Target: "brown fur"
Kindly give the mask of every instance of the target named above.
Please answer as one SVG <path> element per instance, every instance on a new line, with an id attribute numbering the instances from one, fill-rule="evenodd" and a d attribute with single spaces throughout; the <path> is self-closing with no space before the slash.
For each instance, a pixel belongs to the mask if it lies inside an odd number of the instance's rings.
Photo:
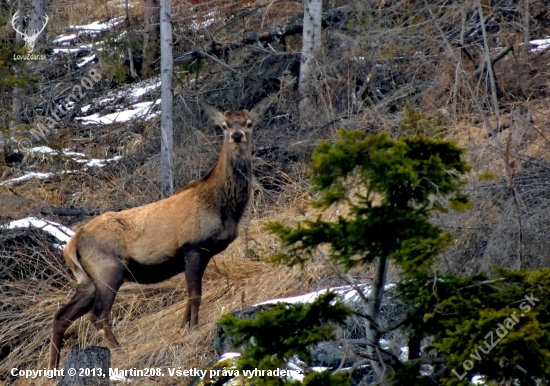
<path id="1" fill-rule="evenodd" d="M 224 141 L 218 161 L 212 171 L 202 178 L 189 184 L 170 197 L 154 203 L 119 212 L 107 212 L 92 220 L 76 232 L 64 249 L 65 260 L 73 272 L 78 282 L 76 293 L 69 303 L 59 309 L 54 316 L 52 340 L 50 347 L 50 368 L 57 366 L 64 334 L 67 328 L 79 317 L 91 311 L 91 320 L 99 331 L 103 332 L 107 345 L 112 349 L 120 349 L 119 345 L 110 328 L 109 314 L 117 292 L 123 282 L 153 283 L 163 281 L 185 270 L 188 293 L 188 300 L 183 323 L 193 327 L 197 325 L 202 292 L 201 282 L 204 271 L 211 257 L 224 250 L 237 236 L 239 221 L 249 200 L 252 171 L 250 144 L 252 126 L 260 120 L 267 106 L 267 101 L 263 101 L 251 111 L 227 112 L 223 114 L 210 106 L 202 106 L 210 119 L 224 128 Z"/>

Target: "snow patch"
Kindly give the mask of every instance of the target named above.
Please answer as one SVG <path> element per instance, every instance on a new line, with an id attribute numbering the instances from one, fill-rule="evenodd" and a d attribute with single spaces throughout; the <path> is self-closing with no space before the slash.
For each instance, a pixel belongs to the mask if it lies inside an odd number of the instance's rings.
<path id="1" fill-rule="evenodd" d="M 151 91 L 155 90 L 161 86 L 161 81 L 159 80 L 160 81 L 155 81 L 151 84 L 141 85 L 132 89 L 131 94 L 132 94 L 134 98 L 138 98 L 146 94 Z"/>
<path id="2" fill-rule="evenodd" d="M 53 176 L 55 174 L 51 173 L 47 173 L 31 172 L 19 177 L 4 181 L 0 184 L 0 186 L 4 186 L 14 184 L 14 183 L 26 181 L 34 178 L 41 179 L 45 179 Z"/>
<path id="3" fill-rule="evenodd" d="M 531 52 L 535 52 L 544 50 L 550 48 L 550 38 L 545 38 L 547 39 L 538 39 L 532 40 L 529 42 L 531 46 L 535 46 L 531 49 Z"/>
<path id="4" fill-rule="evenodd" d="M 79 117 L 74 119 L 81 121 L 84 125 L 93 124 L 111 124 L 117 122 L 126 122 L 132 119 L 139 118 L 150 119 L 158 115 L 158 113 L 148 114 L 155 105 L 160 104 L 160 98 L 153 102 L 142 102 L 133 105 L 131 109 L 113 113 L 101 116 L 97 113 L 86 117 Z"/>
<path id="5" fill-rule="evenodd" d="M 54 154 L 52 155 L 61 154 L 69 156 L 84 157 L 86 157 L 84 153 L 68 151 L 63 150 L 59 151 L 59 152 L 47 146 L 41 146 L 37 147 L 34 147 L 27 151 L 33 153 Z"/>
<path id="6" fill-rule="evenodd" d="M 228 352 L 226 353 L 225 353 L 221 356 L 220 361 L 222 360 L 236 358 L 241 356 L 241 354 L 237 352 Z"/>
<path id="7" fill-rule="evenodd" d="M 83 165 L 87 168 L 88 167 L 102 167 L 110 163 L 115 162 L 123 158 L 121 157 L 123 156 L 115 156 L 115 157 L 107 159 L 101 159 L 81 160 L 76 160 L 76 162 L 81 163 L 86 163 Z"/>
<path id="8" fill-rule="evenodd" d="M 119 382 L 130 382 L 130 379 L 127 378 L 122 375 L 116 374 L 114 374 L 109 377 L 110 381 Z"/>
<path id="9" fill-rule="evenodd" d="M 90 50 L 92 49 L 92 45 L 85 45 L 77 47 L 61 48 L 54 48 L 54 51 L 53 49 L 54 54 L 61 53 L 74 53 L 72 54 L 85 50 Z"/>
<path id="10" fill-rule="evenodd" d="M 112 158 L 104 159 L 76 159 L 79 158 L 84 158 L 85 154 L 78 152 L 68 151 L 62 150 L 58 152 L 46 146 L 40 146 L 29 149 L 27 152 L 45 154 L 59 154 L 67 156 L 71 158 L 78 163 L 83 164 L 83 171 L 91 167 L 103 167 L 109 164 L 117 161 L 123 158 L 122 156 L 116 156 Z M 0 183 L 0 186 L 5 186 L 29 180 L 34 178 L 41 179 L 46 179 L 55 176 L 56 173 L 29 172 L 23 176 L 7 180 Z M 74 174 L 79 172 L 79 170 L 66 170 L 56 174 L 64 175 L 62 174 Z"/>
<path id="11" fill-rule="evenodd" d="M 49 233 L 55 237 L 63 246 L 67 243 L 74 234 L 72 230 L 60 224 L 50 221 L 34 217 L 31 217 L 13 221 L 7 224 L 2 226 L 2 228 L 9 229 L 26 228 L 33 227 L 41 229 Z"/>
<path id="12" fill-rule="evenodd" d="M 53 40 L 53 43 L 63 43 L 67 44 L 77 38 L 77 35 L 75 34 L 71 34 L 69 35 L 63 35 Z"/>
<path id="13" fill-rule="evenodd" d="M 294 304 L 297 303 L 310 303 L 316 300 L 319 296 L 328 292 L 329 290 L 339 295 L 342 301 L 348 301 L 359 300 L 360 296 L 355 288 L 351 286 L 339 286 L 308 293 L 306 294 L 293 297 L 284 298 L 268 300 L 254 305 L 255 306 L 280 303 Z M 362 290 L 365 296 L 367 296 L 370 289 L 370 285 L 362 284 L 357 286 L 358 289 Z M 394 286 L 393 284 L 389 284 L 385 287 L 388 289 Z"/>
<path id="14" fill-rule="evenodd" d="M 76 64 L 79 68 L 83 67 L 90 63 L 95 59 L 96 59 L 96 55 L 94 54 L 91 55 L 83 58 L 81 58 Z"/>
<path id="15" fill-rule="evenodd" d="M 158 89 L 161 86 L 160 77 L 155 77 L 157 78 L 150 79 L 118 89 L 118 90 L 110 92 L 105 96 L 94 99 L 90 104 L 85 106 L 81 109 L 82 113 L 87 113 L 91 107 L 96 111 L 97 111 L 114 104 L 123 104 L 121 103 L 133 104 L 137 103 L 139 99 L 145 95 Z M 91 119 L 97 119 L 97 114 L 94 118 L 88 117 L 79 118 L 84 120 Z M 139 108 L 139 106 L 133 106 L 133 108 Z M 161 103 L 156 100 L 155 104 Z M 111 121 L 107 123 L 112 123 L 112 119 Z"/>
<path id="16" fill-rule="evenodd" d="M 45 146 L 40 146 L 38 147 L 34 147 L 29 150 L 31 152 L 36 153 L 53 154 L 57 154 L 57 151 L 54 150 L 49 147 Z"/>
<path id="17" fill-rule="evenodd" d="M 96 21 L 89 24 L 83 25 L 74 25 L 68 28 L 76 30 L 95 31 L 99 32 L 107 30 L 123 22 L 124 17 L 119 17 L 106 22 Z"/>
<path id="18" fill-rule="evenodd" d="M 191 23 L 190 28 L 196 31 L 201 29 L 205 29 L 211 26 L 215 21 L 216 12 L 214 10 L 213 12 L 209 12 L 201 17 L 203 20 L 200 22 L 196 21 L 194 17 L 191 21 Z"/>

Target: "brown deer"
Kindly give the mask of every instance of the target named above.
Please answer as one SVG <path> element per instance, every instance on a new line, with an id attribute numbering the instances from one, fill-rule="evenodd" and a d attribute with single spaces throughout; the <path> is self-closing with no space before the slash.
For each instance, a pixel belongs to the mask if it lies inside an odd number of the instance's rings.
<path id="1" fill-rule="evenodd" d="M 251 133 L 253 125 L 261 120 L 268 105 L 267 98 L 249 111 L 245 110 L 222 113 L 210 106 L 203 106 L 207 116 L 224 130 L 223 146 L 215 167 L 206 175 L 182 188 L 172 196 L 154 203 L 118 212 L 107 212 L 92 220 L 77 231 L 67 244 L 63 252 L 66 261 L 76 278 L 78 283 L 75 295 L 67 304 L 59 309 L 54 315 L 49 367 L 57 367 L 64 333 L 75 320 L 92 310 L 90 319 L 104 338 L 109 349 L 120 350 L 120 346 L 110 328 L 109 314 L 118 290 L 124 282 L 158 283 L 185 271 L 188 295 L 183 325 L 197 326 L 202 292 L 202 277 L 208 263 L 213 256 L 223 251 L 237 236 L 239 223 L 249 199 L 252 174 L 251 149 Z"/>

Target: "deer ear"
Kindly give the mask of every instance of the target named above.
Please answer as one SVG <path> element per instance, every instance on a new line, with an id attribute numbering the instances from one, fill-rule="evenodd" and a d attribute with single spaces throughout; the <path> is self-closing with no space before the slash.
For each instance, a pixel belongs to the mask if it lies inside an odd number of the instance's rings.
<path id="1" fill-rule="evenodd" d="M 257 124 L 263 117 L 267 109 L 270 105 L 272 101 L 270 98 L 265 98 L 265 99 L 261 101 L 252 108 L 249 113 L 252 121 L 253 121 L 253 124 Z"/>
<path id="2" fill-rule="evenodd" d="M 215 108 L 211 106 L 201 102 L 201 106 L 206 115 L 211 122 L 215 124 L 223 127 L 223 125 L 226 121 L 226 118 L 224 114 Z"/>

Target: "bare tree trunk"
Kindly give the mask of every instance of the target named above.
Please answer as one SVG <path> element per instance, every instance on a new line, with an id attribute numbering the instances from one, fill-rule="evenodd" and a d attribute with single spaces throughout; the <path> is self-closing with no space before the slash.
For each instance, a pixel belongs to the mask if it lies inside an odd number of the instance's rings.
<path id="1" fill-rule="evenodd" d="M 21 88 L 17 86 L 16 85 L 13 89 L 12 100 L 12 116 L 11 127 L 12 135 L 14 134 L 13 129 L 21 123 Z"/>
<path id="2" fill-rule="evenodd" d="M 18 0 L 18 8 L 17 13 L 18 11 L 18 17 L 17 24 L 22 30 L 23 28 L 24 17 L 25 13 L 24 0 Z M 20 42 L 23 40 L 21 35 L 18 33 L 15 34 L 16 38 L 16 42 Z"/>
<path id="3" fill-rule="evenodd" d="M 125 24 L 126 28 L 129 28 L 130 26 L 129 13 L 129 9 L 128 0 L 125 0 Z"/>
<path id="4" fill-rule="evenodd" d="M 167 197 L 173 195 L 173 90 L 172 86 L 173 70 L 172 40 L 171 13 L 171 0 L 160 0 L 160 25 L 161 47 L 161 106 L 162 108 L 161 117 L 161 192 L 163 197 Z"/>
<path id="5" fill-rule="evenodd" d="M 156 62 L 160 56 L 160 52 L 159 50 L 160 46 L 159 42 L 160 38 L 160 15 L 159 0 L 145 0 L 144 16 L 145 24 L 144 30 L 143 67 L 142 73 L 144 77 L 150 76 L 154 70 Z"/>
<path id="6" fill-rule="evenodd" d="M 524 0 L 524 10 L 523 25 L 523 29 L 524 47 L 525 53 L 528 53 L 530 49 L 530 31 L 529 26 L 530 18 L 529 5 L 530 1 L 528 0 Z"/>
<path id="7" fill-rule="evenodd" d="M 111 356 L 110 350 L 104 347 L 93 346 L 83 349 L 75 349 L 70 351 L 65 361 L 64 368 L 64 376 L 57 386 L 106 386 L 110 385 L 109 376 L 109 371 Z M 74 369 L 76 369 L 76 374 L 69 374 Z"/>
<path id="8" fill-rule="evenodd" d="M 384 294 L 388 261 L 386 256 L 381 256 L 379 260 L 371 290 L 369 294 L 369 301 L 366 314 L 370 317 L 369 326 L 367 329 L 367 339 L 373 346 L 369 346 L 367 350 L 369 356 L 376 358 L 380 355 L 375 346 L 378 345 L 380 337 L 379 328 L 379 317 L 382 300 Z M 371 366 L 379 378 L 383 372 L 381 361 L 371 360 Z"/>
<path id="9" fill-rule="evenodd" d="M 321 48 L 321 33 L 322 11 L 322 0 L 303 0 L 304 9 L 303 24 L 303 42 L 301 56 L 299 83 L 300 100 L 299 104 L 300 114 L 300 118 L 302 121 L 315 111 L 314 101 L 311 96 L 314 83 L 314 69 L 316 65 L 316 58 Z"/>
<path id="10" fill-rule="evenodd" d="M 32 0 L 32 9 L 30 17 L 29 25 L 27 31 L 28 36 L 35 33 L 35 32 L 39 31 L 44 27 L 46 22 L 45 17 L 47 8 L 47 4 L 48 0 Z M 47 30 L 47 26 L 42 33 L 37 36 L 36 43 L 42 43 L 45 41 Z"/>
<path id="11" fill-rule="evenodd" d="M 9 137 L 8 141 L 11 140 L 14 133 L 14 128 L 21 123 L 20 111 L 21 109 L 21 90 L 18 86 L 14 86 L 13 90 L 12 109 L 12 119 L 10 127 Z M 18 0 L 18 16 L 17 25 L 23 27 L 24 5 L 23 0 Z M 16 33 L 16 42 L 22 42 L 22 36 L 18 33 Z"/>

